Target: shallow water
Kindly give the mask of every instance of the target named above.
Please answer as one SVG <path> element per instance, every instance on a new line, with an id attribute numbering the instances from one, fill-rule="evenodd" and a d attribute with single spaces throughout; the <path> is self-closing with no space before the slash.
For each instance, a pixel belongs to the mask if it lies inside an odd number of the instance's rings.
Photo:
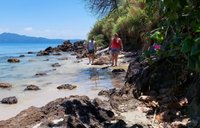
<path id="1" fill-rule="evenodd" d="M 14 86 L 10 89 L 0 89 L 0 99 L 11 96 L 16 96 L 18 100 L 18 103 L 14 105 L 8 105 L 0 104 L 0 120 L 7 119 L 15 115 L 21 111 L 31 106 L 35 106 L 40 107 L 44 105 L 49 102 L 58 98 L 65 97 L 72 95 L 86 95 L 92 98 L 97 97 L 98 92 L 103 89 L 107 89 L 115 87 L 121 87 L 125 81 L 120 77 L 113 76 L 109 68 L 104 70 L 97 66 L 90 66 L 86 65 L 88 59 L 83 59 L 81 63 L 75 63 L 76 59 L 75 56 L 70 56 L 72 55 L 63 52 L 62 56 L 43 56 L 39 57 L 35 55 L 25 54 L 25 57 L 19 58 L 21 63 L 10 63 L 6 62 L 6 58 L 2 59 L 0 63 L 0 82 L 12 84 Z M 77 85 L 77 88 L 71 91 L 67 90 L 58 90 L 56 87 L 63 84 L 68 84 L 66 83 Z M 38 91 L 24 91 L 25 87 L 31 84 L 39 86 L 42 89 Z M 36 77 L 35 74 L 40 72 L 44 72 L 48 75 Z M 51 65 L 55 63 L 61 64 L 61 67 L 52 67 Z M 67 56 L 68 60 L 58 60 L 58 58 L 62 58 Z M 48 59 L 50 61 L 45 61 Z"/>

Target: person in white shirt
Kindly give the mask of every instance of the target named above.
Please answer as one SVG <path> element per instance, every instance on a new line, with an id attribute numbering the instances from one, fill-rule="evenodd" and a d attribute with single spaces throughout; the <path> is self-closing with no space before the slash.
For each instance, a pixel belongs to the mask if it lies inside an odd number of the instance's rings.
<path id="1" fill-rule="evenodd" d="M 88 42 L 90 43 L 87 43 L 86 48 L 88 55 L 89 63 L 87 64 L 93 64 L 94 60 L 94 55 L 96 51 L 96 43 L 94 39 L 95 38 L 90 38 L 92 39 Z"/>

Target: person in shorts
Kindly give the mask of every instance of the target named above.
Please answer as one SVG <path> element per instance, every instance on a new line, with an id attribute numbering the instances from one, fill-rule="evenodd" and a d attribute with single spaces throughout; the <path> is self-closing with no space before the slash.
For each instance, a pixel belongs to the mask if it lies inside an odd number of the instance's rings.
<path id="1" fill-rule="evenodd" d="M 95 38 L 91 38 L 91 40 L 87 43 L 86 47 L 88 55 L 89 63 L 87 64 L 93 64 L 94 60 L 94 55 L 96 51 L 96 43 L 94 39 Z"/>
<path id="2" fill-rule="evenodd" d="M 111 57 L 112 65 L 110 66 L 117 66 L 118 60 L 118 56 L 121 50 L 123 51 L 123 46 L 121 38 L 119 38 L 117 33 L 115 33 L 113 38 L 111 40 L 109 48 L 110 48 L 111 52 Z"/>

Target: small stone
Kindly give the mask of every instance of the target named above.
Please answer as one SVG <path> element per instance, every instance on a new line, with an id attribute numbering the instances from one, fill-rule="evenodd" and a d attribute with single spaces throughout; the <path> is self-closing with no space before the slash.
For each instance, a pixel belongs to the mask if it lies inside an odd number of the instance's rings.
<path id="1" fill-rule="evenodd" d="M 43 76 L 47 75 L 47 73 L 36 73 L 35 76 Z"/>
<path id="2" fill-rule="evenodd" d="M 25 57 L 25 55 L 21 55 L 18 57 Z"/>
<path id="3" fill-rule="evenodd" d="M 3 98 L 1 101 L 2 104 L 16 104 L 18 101 L 16 97 L 14 96 L 11 97 Z"/>
<path id="4" fill-rule="evenodd" d="M 62 66 L 58 63 L 55 63 L 50 66 L 54 67 L 58 67 Z"/>
<path id="5" fill-rule="evenodd" d="M 13 63 L 19 63 L 21 61 L 19 59 L 15 58 L 11 58 L 7 60 L 8 62 Z"/>
<path id="6" fill-rule="evenodd" d="M 27 91 L 25 90 L 32 90 L 37 91 L 35 90 L 39 90 L 41 89 L 37 86 L 35 85 L 29 85 L 23 90 Z"/>
<path id="7" fill-rule="evenodd" d="M 0 88 L 11 88 L 13 86 L 11 84 L 7 83 L 0 83 Z"/>
<path id="8" fill-rule="evenodd" d="M 72 90 L 76 88 L 78 86 L 69 84 L 64 84 L 62 85 L 57 87 L 57 89 L 67 89 Z"/>

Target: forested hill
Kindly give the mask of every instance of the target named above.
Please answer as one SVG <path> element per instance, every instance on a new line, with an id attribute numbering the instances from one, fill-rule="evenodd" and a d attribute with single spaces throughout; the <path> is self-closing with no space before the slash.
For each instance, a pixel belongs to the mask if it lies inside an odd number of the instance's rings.
<path id="1" fill-rule="evenodd" d="M 12 33 L 3 33 L 1 34 L 0 35 L 0 43 L 57 43 L 61 42 L 61 43 L 65 41 L 62 39 L 50 39 L 39 37 L 29 37 L 31 36 L 20 35 Z"/>

